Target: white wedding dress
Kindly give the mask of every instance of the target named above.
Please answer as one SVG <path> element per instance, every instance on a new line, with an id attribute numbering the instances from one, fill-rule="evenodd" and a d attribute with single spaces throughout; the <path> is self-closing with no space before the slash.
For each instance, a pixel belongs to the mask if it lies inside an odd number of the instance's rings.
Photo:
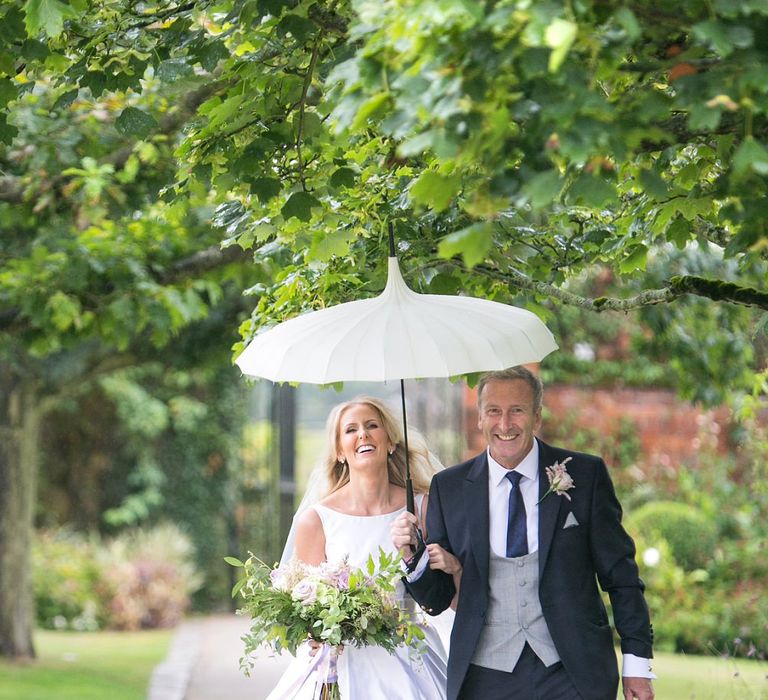
<path id="1" fill-rule="evenodd" d="M 397 647 L 392 654 L 379 647 L 369 646 L 358 648 L 347 645 L 337 660 L 338 685 L 342 700 L 444 700 L 446 693 L 446 654 L 439 627 L 446 624 L 445 619 L 434 625 L 435 619 L 424 615 L 427 650 L 420 656 L 409 657 L 408 649 L 404 646 Z M 314 507 L 322 522 L 326 543 L 326 559 L 330 562 L 338 562 L 346 555 L 351 567 L 365 567 L 371 552 L 377 562 L 379 547 L 389 552 L 395 551 L 391 541 L 390 524 L 404 509 L 392 513 L 375 516 L 350 516 L 320 505 Z M 313 658 L 309 656 L 309 648 L 306 644 L 298 653 L 266 700 L 310 700 L 316 697 L 315 676 L 312 670 Z M 405 593 L 403 585 L 398 582 L 398 595 L 410 606 L 414 602 Z"/>

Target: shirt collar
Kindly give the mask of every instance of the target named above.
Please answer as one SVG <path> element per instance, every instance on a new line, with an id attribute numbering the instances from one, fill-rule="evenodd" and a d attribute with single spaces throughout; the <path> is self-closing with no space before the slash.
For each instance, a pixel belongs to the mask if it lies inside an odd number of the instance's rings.
<path id="1" fill-rule="evenodd" d="M 534 439 L 533 445 L 531 449 L 515 470 L 527 478 L 535 481 L 538 477 L 539 447 L 537 439 Z M 492 485 L 499 486 L 504 481 L 509 470 L 501 465 L 491 455 L 489 447 L 487 453 L 490 480 Z"/>

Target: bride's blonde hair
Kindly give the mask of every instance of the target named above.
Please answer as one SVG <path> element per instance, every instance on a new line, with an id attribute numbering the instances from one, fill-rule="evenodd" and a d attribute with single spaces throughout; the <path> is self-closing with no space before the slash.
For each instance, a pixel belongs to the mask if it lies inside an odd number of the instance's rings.
<path id="1" fill-rule="evenodd" d="M 340 426 L 342 414 L 349 408 L 359 405 L 367 405 L 377 411 L 381 419 L 382 426 L 395 449 L 388 457 L 387 464 L 389 482 L 405 488 L 406 478 L 405 445 L 401 425 L 390 408 L 381 400 L 368 396 L 359 396 L 334 407 L 328 417 L 326 426 L 327 438 L 321 464 L 321 468 L 326 480 L 326 495 L 337 490 L 349 482 L 349 472 L 347 464 L 339 461 Z M 418 431 L 409 427 L 408 432 L 408 448 L 410 472 L 414 493 L 427 493 L 433 475 L 444 467 L 437 457 L 428 450 L 426 441 Z"/>

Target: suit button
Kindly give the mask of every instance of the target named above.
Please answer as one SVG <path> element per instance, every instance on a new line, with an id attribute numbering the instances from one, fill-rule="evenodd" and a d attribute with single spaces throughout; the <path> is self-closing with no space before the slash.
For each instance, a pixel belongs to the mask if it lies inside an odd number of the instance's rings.
<path id="1" fill-rule="evenodd" d="M 526 585 L 527 582 L 525 580 L 521 580 L 519 583 L 519 584 L 521 587 Z"/>
<path id="2" fill-rule="evenodd" d="M 521 607 L 525 607 L 527 606 L 527 602 L 524 600 L 520 602 Z"/>

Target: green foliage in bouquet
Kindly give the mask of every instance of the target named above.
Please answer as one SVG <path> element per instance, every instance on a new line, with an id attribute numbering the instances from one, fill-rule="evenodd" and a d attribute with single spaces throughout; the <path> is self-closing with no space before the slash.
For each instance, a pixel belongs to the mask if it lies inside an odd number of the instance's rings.
<path id="1" fill-rule="evenodd" d="M 260 646 L 266 646 L 277 652 L 287 650 L 294 655 L 298 647 L 309 639 L 330 646 L 349 645 L 358 646 L 377 645 L 390 652 L 403 643 L 420 653 L 424 647 L 424 634 L 413 613 L 402 606 L 395 593 L 396 584 L 403 574 L 400 564 L 400 556 L 386 553 L 380 547 L 377 561 L 370 555 L 365 569 L 353 568 L 344 560 L 339 564 L 323 563 L 315 567 L 294 559 L 283 566 L 271 568 L 252 555 L 244 563 L 232 557 L 225 559 L 232 565 L 244 569 L 244 575 L 233 588 L 233 596 L 240 595 L 244 602 L 240 613 L 251 616 L 251 630 L 244 636 L 245 652 L 241 665 L 247 673 L 250 668 L 249 658 Z"/>

